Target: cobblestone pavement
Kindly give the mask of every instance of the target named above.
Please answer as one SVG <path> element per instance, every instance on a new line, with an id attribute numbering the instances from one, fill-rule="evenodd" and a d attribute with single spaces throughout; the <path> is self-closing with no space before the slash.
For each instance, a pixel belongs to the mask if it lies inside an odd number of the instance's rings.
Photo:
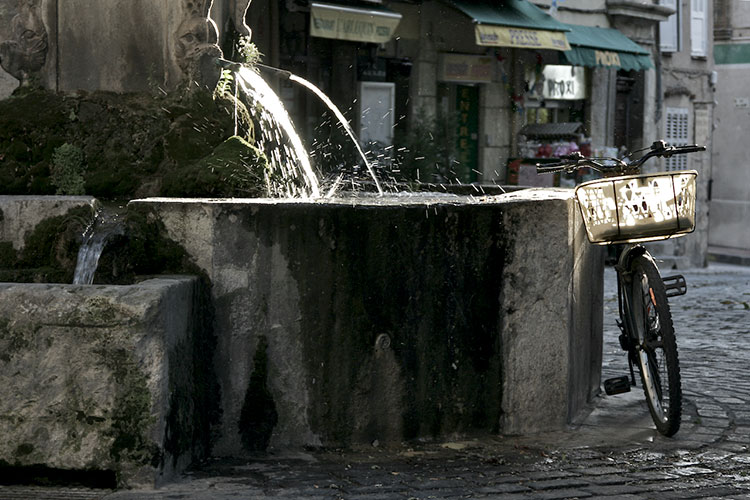
<path id="1" fill-rule="evenodd" d="M 685 399 L 683 425 L 675 438 L 664 438 L 654 431 L 640 387 L 624 395 L 598 397 L 589 416 L 566 431 L 519 438 L 496 437 L 417 446 L 395 450 L 376 448 L 343 454 L 330 452 L 213 463 L 155 491 L 121 491 L 0 487 L 0 499 L 32 498 L 129 500 L 158 499 L 413 499 L 483 498 L 522 499 L 602 498 L 617 499 L 658 498 L 750 498 L 750 376 L 750 268 L 714 264 L 708 268 L 683 272 L 688 281 L 688 294 L 670 300 L 677 335 Z M 603 378 L 627 374 L 627 362 L 615 339 L 619 333 L 614 322 L 617 311 L 614 271 L 608 267 L 605 276 L 605 337 Z"/>

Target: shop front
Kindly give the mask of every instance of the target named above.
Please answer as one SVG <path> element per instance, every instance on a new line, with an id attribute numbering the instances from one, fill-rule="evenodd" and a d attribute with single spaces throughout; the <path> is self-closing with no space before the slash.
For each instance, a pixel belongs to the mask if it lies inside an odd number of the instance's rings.
<path id="1" fill-rule="evenodd" d="M 633 89 L 643 88 L 644 71 L 653 67 L 648 52 L 614 29 L 573 25 L 567 24 L 569 30 L 566 35 L 570 44 L 570 50 L 560 52 L 559 64 L 538 65 L 526 71 L 527 89 L 524 105 L 524 124 L 518 133 L 518 156 L 508 161 L 507 179 L 510 184 L 538 186 L 543 185 L 574 185 L 598 174 L 588 171 L 579 172 L 575 175 L 549 176 L 536 176 L 535 164 L 549 162 L 578 150 L 584 155 L 616 157 L 621 149 L 630 149 L 629 140 L 638 135 L 638 115 L 642 116 L 643 99 L 638 99 Z M 622 90 L 625 82 L 629 83 L 627 92 Z"/>
<path id="2" fill-rule="evenodd" d="M 444 125 L 453 129 L 445 135 L 452 140 L 455 161 L 447 180 L 462 182 L 475 182 L 479 180 L 479 150 L 480 94 L 484 85 L 491 84 L 496 77 L 495 57 L 470 54 L 450 53 L 440 53 L 438 61 L 438 78 L 437 91 L 439 108 L 437 116 L 444 117 Z"/>
<path id="3" fill-rule="evenodd" d="M 310 36 L 332 40 L 339 44 L 343 41 L 352 42 L 351 49 L 356 51 L 356 84 L 354 90 L 357 96 L 350 102 L 357 103 L 358 130 L 360 141 L 365 145 L 383 149 L 392 145 L 396 111 L 396 83 L 389 71 L 389 62 L 378 56 L 378 47 L 389 42 L 393 36 L 401 20 L 402 15 L 381 5 L 358 2 L 312 2 L 310 12 Z"/>
<path id="4" fill-rule="evenodd" d="M 482 54 L 447 52 L 439 53 L 437 94 L 439 109 L 447 116 L 455 116 L 455 173 L 459 182 L 474 182 L 500 178 L 498 161 L 502 156 L 507 157 L 516 122 L 516 103 L 523 80 L 517 73 L 519 54 L 544 54 L 549 61 L 557 60 L 557 52 L 570 49 L 566 36 L 568 28 L 526 0 L 509 0 L 495 5 L 464 0 L 453 0 L 448 3 L 472 21 L 474 49 Z"/>

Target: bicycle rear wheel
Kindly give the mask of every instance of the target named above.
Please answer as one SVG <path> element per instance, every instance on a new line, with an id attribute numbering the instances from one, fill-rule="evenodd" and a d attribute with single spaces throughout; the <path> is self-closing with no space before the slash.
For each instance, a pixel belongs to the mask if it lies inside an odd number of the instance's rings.
<path id="1" fill-rule="evenodd" d="M 651 259 L 645 256 L 637 256 L 631 263 L 632 280 L 630 289 L 631 319 L 637 343 L 633 351 L 641 376 L 644 391 L 651 415 L 658 431 L 665 436 L 672 436 L 680 429 L 682 397 L 678 354 L 671 315 L 663 282 L 656 266 Z"/>

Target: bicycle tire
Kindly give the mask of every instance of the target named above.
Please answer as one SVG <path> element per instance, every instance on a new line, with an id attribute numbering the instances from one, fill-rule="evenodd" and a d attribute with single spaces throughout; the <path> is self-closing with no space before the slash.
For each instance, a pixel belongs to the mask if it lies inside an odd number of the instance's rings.
<path id="1" fill-rule="evenodd" d="M 673 324 L 663 281 L 654 262 L 648 256 L 639 256 L 633 259 L 630 267 L 632 280 L 630 288 L 631 324 L 636 331 L 632 332 L 635 347 L 630 351 L 640 372 L 644 392 L 652 418 L 658 431 L 666 437 L 673 436 L 679 429 L 681 421 L 682 397 L 679 362 Z"/>

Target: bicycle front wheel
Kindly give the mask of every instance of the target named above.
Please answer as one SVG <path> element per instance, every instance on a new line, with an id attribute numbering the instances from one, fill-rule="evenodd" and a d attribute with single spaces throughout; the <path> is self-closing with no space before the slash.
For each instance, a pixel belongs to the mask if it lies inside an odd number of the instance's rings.
<path id="1" fill-rule="evenodd" d="M 680 429 L 682 397 L 679 364 L 675 337 L 671 315 L 663 282 L 656 266 L 651 259 L 645 256 L 639 256 L 634 259 L 631 266 L 632 285 L 630 291 L 631 317 L 636 344 L 633 353 L 640 372 L 644 391 L 651 415 L 658 431 L 665 436 L 672 436 Z"/>

